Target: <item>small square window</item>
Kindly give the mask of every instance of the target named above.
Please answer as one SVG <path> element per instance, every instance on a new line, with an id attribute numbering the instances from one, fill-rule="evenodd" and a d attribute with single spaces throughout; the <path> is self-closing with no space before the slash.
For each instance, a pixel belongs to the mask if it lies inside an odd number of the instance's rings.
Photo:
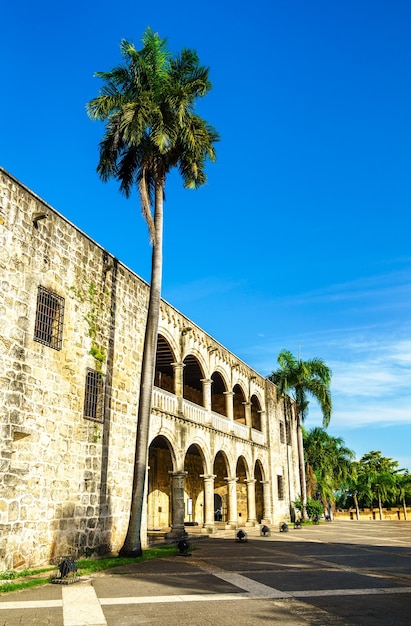
<path id="1" fill-rule="evenodd" d="M 39 285 L 38 290 L 34 336 L 34 340 L 57 350 L 61 350 L 62 344 L 64 309 L 64 298 L 53 292 Z"/>
<path id="2" fill-rule="evenodd" d="M 91 369 L 87 369 L 85 388 L 84 409 L 84 417 L 90 419 L 101 422 L 103 421 L 103 377 L 101 373 Z"/>

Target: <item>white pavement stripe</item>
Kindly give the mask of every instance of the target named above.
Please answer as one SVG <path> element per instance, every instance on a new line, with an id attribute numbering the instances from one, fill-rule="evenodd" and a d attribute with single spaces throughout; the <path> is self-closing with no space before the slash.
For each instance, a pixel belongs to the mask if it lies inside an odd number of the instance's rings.
<path id="1" fill-rule="evenodd" d="M 98 601 L 93 588 L 88 587 L 89 593 L 81 598 L 79 593 L 75 601 L 72 595 L 64 592 L 64 626 L 108 626 L 100 606 L 130 605 L 165 603 L 222 601 L 241 600 L 252 600 L 264 598 L 268 599 L 287 600 L 300 598 L 362 595 L 411 594 L 411 587 L 368 588 L 362 589 L 307 590 L 282 592 L 276 589 L 271 588 L 271 595 L 267 592 L 263 596 L 259 593 L 196 594 L 184 594 L 172 596 L 150 596 L 132 597 L 102 598 Z M 18 610 L 48 608 L 61 608 L 63 604 L 62 600 L 42 601 L 0 602 L 0 610 Z M 64 590 L 73 589 L 73 585 L 69 587 L 63 587 Z M 83 604 L 78 604 L 79 600 Z M 69 616 L 69 607 L 71 612 Z"/>
<path id="2" fill-rule="evenodd" d="M 398 594 L 411 593 L 411 587 L 390 587 L 388 588 L 348 589 L 320 590 L 313 590 L 295 591 L 291 592 L 291 595 L 298 598 L 311 597 L 338 596 L 355 595 L 373 595 Z"/>
<path id="3" fill-rule="evenodd" d="M 191 594 L 171 596 L 148 596 L 134 597 L 100 598 L 101 606 L 166 603 L 181 602 L 198 602 L 238 600 L 253 600 L 262 598 L 261 594 L 245 593 L 229 593 L 225 594 Z M 388 588 L 354 589 L 319 590 L 282 592 L 275 589 L 271 589 L 271 596 L 267 593 L 264 597 L 267 599 L 282 599 L 287 600 L 295 598 L 325 597 L 330 596 L 365 595 L 374 595 L 397 594 L 411 593 L 411 587 L 392 587 Z"/>
<path id="4" fill-rule="evenodd" d="M 108 626 L 99 601 L 93 587 L 89 584 L 87 585 L 69 585 L 62 588 L 63 606 L 63 618 L 64 626 Z"/>
<path id="5" fill-rule="evenodd" d="M 107 598 L 102 598 L 100 601 L 102 606 L 142 604 L 171 603 L 176 602 L 226 601 L 233 600 L 245 600 L 250 599 L 250 594 L 234 593 L 228 593 L 226 594 L 186 594 L 171 596 L 153 596 L 131 597 Z"/>
<path id="6" fill-rule="evenodd" d="M 24 601 L 2 602 L 0 604 L 0 610 L 28 609 L 49 608 L 62 608 L 62 600 L 44 600 L 42 601 Z"/>

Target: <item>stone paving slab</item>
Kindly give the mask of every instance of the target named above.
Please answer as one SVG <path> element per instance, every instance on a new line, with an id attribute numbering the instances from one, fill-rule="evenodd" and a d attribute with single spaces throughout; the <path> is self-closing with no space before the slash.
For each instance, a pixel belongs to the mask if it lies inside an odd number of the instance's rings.
<path id="1" fill-rule="evenodd" d="M 207 594 L 238 593 L 240 589 L 207 573 L 194 571 L 189 575 L 182 575 L 178 573 L 168 574 L 154 574 L 150 576 L 140 573 L 121 577 L 115 576 L 100 577 L 93 580 L 93 585 L 99 597 L 125 597 L 157 596 L 189 594 Z"/>

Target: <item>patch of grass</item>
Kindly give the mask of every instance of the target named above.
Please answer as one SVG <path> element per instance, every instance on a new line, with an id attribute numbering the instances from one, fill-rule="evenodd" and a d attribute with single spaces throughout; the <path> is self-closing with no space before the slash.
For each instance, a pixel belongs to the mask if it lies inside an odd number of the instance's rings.
<path id="1" fill-rule="evenodd" d="M 46 584 L 50 581 L 49 577 L 45 578 L 39 578 L 22 581 L 16 582 L 6 583 L 0 586 L 0 594 L 15 591 L 21 590 Z"/>
<path id="2" fill-rule="evenodd" d="M 143 551 L 143 556 L 135 558 L 117 557 L 111 557 L 95 559 L 84 559 L 76 560 L 77 569 L 83 574 L 87 574 L 121 566 L 167 556 L 176 554 L 177 550 L 175 546 L 171 545 L 166 545 L 148 549 Z"/>
<path id="3" fill-rule="evenodd" d="M 75 561 L 77 567 L 80 575 L 89 574 L 121 566 L 140 562 L 152 559 L 173 555 L 177 553 L 177 548 L 173 545 L 164 545 L 145 549 L 141 557 L 135 558 L 112 557 L 93 559 L 80 559 Z M 0 584 L 0 593 L 5 593 L 42 585 L 50 582 L 50 576 L 43 577 L 37 575 L 56 570 L 56 566 L 52 568 L 16 570 L 9 570 L 0 573 L 0 580 L 14 581 Z M 37 576 L 39 577 L 28 580 L 22 580 L 23 578 Z"/>

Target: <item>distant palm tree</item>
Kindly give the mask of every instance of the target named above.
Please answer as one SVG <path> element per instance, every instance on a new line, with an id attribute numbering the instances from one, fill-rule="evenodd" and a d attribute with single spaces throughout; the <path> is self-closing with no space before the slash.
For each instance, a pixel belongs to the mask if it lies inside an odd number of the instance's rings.
<path id="1" fill-rule="evenodd" d="M 336 490 L 345 490 L 353 473 L 353 462 L 356 454 L 345 446 L 344 440 L 340 437 L 334 437 L 328 434 L 324 428 L 316 427 L 304 433 L 304 444 L 307 491 L 308 498 L 320 497 L 324 505 L 332 505 L 335 501 Z"/>
<path id="2" fill-rule="evenodd" d="M 120 46 L 124 63 L 107 72 L 95 73 L 105 82 L 98 96 L 86 105 L 90 119 L 106 122 L 106 132 L 100 144 L 100 156 L 97 171 L 104 182 L 114 177 L 120 184 L 120 191 L 129 197 L 134 186 L 138 190 L 144 216 L 147 222 L 153 248 L 150 290 L 140 386 L 132 501 L 128 531 L 121 554 L 131 556 L 141 556 L 141 525 L 148 447 L 149 425 L 154 377 L 162 276 L 163 206 L 166 176 L 174 166 L 179 170 L 186 188 L 196 188 L 206 182 L 205 163 L 207 159 L 215 160 L 214 143 L 219 139 L 216 130 L 194 112 L 195 100 L 207 94 L 211 87 L 208 77 L 208 68 L 201 66 L 196 51 L 185 49 L 178 55 L 172 56 L 167 49 L 165 40 L 148 28 L 143 35 L 143 49 L 137 50 L 128 40 L 122 40 Z"/>
<path id="3" fill-rule="evenodd" d="M 396 474 L 396 485 L 398 496 L 401 501 L 403 507 L 404 519 L 407 520 L 407 498 L 411 500 L 411 475 L 408 470 L 400 470 L 401 473 Z"/>
<path id="4" fill-rule="evenodd" d="M 296 405 L 296 413 L 299 466 L 301 497 L 303 517 L 307 518 L 306 507 L 307 498 L 306 489 L 305 470 L 303 440 L 301 425 L 304 421 L 308 413 L 309 397 L 315 398 L 319 403 L 323 416 L 323 426 L 328 427 L 332 410 L 332 404 L 330 391 L 331 371 L 322 359 L 316 358 L 306 361 L 294 357 L 290 351 L 282 349 L 277 360 L 280 367 L 267 378 L 277 385 L 277 393 L 279 398 L 291 393 Z"/>

